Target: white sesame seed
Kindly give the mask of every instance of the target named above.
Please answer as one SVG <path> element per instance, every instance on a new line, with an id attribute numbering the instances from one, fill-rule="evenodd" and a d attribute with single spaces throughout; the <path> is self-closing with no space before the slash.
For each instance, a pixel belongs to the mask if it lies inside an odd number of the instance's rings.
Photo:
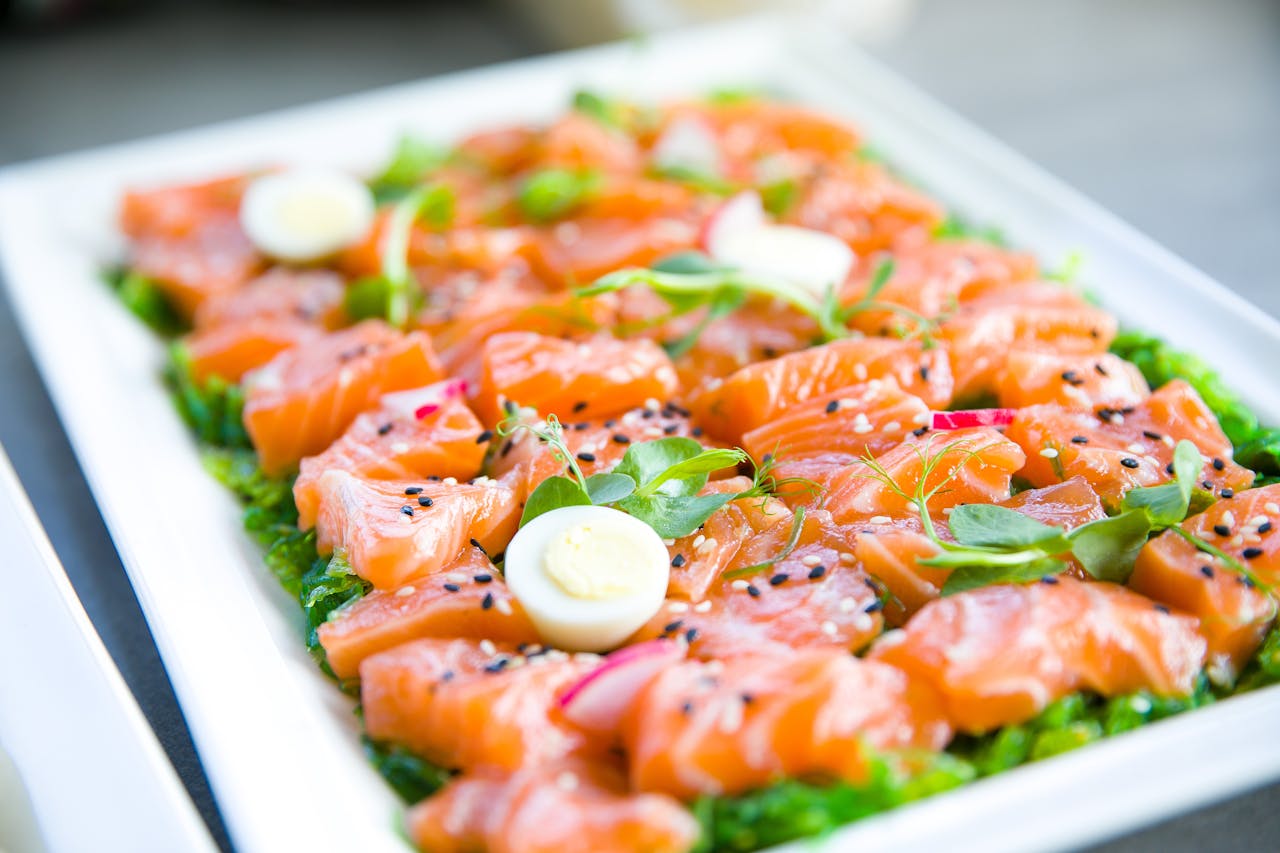
<path id="1" fill-rule="evenodd" d="M 923 425 L 929 422 L 931 418 L 931 412 L 927 411 L 921 411 L 913 415 L 911 421 L 914 424 L 918 426 Z"/>
<path id="2" fill-rule="evenodd" d="M 842 552 L 838 555 L 841 562 L 850 564 L 854 563 L 856 559 L 853 553 L 848 552 Z"/>
<path id="3" fill-rule="evenodd" d="M 479 642 L 479 648 L 482 653 L 486 655 L 492 655 L 496 653 L 496 647 L 493 642 L 487 639 L 484 639 Z"/>
<path id="4" fill-rule="evenodd" d="M 556 784 L 559 789 L 566 791 L 574 791 L 578 786 L 579 781 L 577 775 L 570 771 L 565 771 L 556 776 Z"/>
<path id="5" fill-rule="evenodd" d="M 663 430 L 655 426 L 649 426 L 642 431 L 642 435 L 648 438 L 659 438 L 664 435 Z"/>
<path id="6" fill-rule="evenodd" d="M 1136 442 L 1129 444 L 1126 449 L 1131 453 L 1136 454 L 1143 454 L 1146 452 L 1146 448 L 1143 444 Z"/>
<path id="7" fill-rule="evenodd" d="M 873 626 L 873 620 L 871 616 L 864 612 L 857 614 L 853 621 L 853 625 L 854 629 L 860 632 L 870 630 Z"/>
<path id="8" fill-rule="evenodd" d="M 1235 523 L 1235 518 L 1233 513 L 1229 510 L 1223 513 L 1220 521 L 1228 527 L 1233 527 Z"/>
<path id="9" fill-rule="evenodd" d="M 706 540 L 705 535 L 700 534 L 693 540 L 692 546 L 695 550 L 700 548 Z"/>
<path id="10" fill-rule="evenodd" d="M 867 416 L 864 412 L 860 412 L 855 415 L 854 420 L 854 425 L 866 425 L 870 423 Z"/>
<path id="11" fill-rule="evenodd" d="M 1268 520 L 1267 516 L 1263 515 L 1257 515 L 1250 520 L 1249 524 L 1255 527 L 1265 524 Z"/>
<path id="12" fill-rule="evenodd" d="M 840 398 L 837 402 L 838 408 L 843 409 L 856 407 L 857 401 L 851 398 Z"/>
<path id="13" fill-rule="evenodd" d="M 853 432 L 860 435 L 871 432 L 874 428 L 872 424 L 868 423 L 859 423 L 854 425 Z"/>
<path id="14" fill-rule="evenodd" d="M 662 540 L 665 546 L 672 547 L 675 543 L 675 539 L 667 538 Z"/>
<path id="15" fill-rule="evenodd" d="M 717 676 L 723 673 L 724 667 L 724 663 L 720 660 L 711 660 L 704 665 L 703 669 L 706 674 L 713 676 Z"/>
<path id="16" fill-rule="evenodd" d="M 1059 451 L 1054 448 L 1048 447 L 1039 451 L 1039 455 L 1045 458 L 1051 459 L 1059 457 Z"/>
<path id="17" fill-rule="evenodd" d="M 916 503 L 912 502 L 907 504 L 905 508 L 907 512 L 918 515 L 920 512 L 919 506 Z"/>
<path id="18" fill-rule="evenodd" d="M 458 481 L 455 477 L 447 477 L 442 480 L 442 484 L 448 486 L 453 486 L 457 485 Z"/>
<path id="19" fill-rule="evenodd" d="M 731 584 L 731 588 L 737 591 L 744 591 L 749 585 L 745 579 L 734 579 Z"/>
<path id="20" fill-rule="evenodd" d="M 395 594 L 398 597 L 407 597 L 413 595 L 416 591 L 415 587 L 411 585 L 408 585 L 398 590 Z"/>
<path id="21" fill-rule="evenodd" d="M 859 381 L 866 381 L 868 374 L 867 369 L 864 364 L 859 363 L 854 365 L 853 372 L 855 378 Z"/>
<path id="22" fill-rule="evenodd" d="M 390 449 L 393 454 L 400 455 L 406 454 L 411 450 L 410 446 L 407 442 L 397 441 L 390 444 Z"/>
<path id="23" fill-rule="evenodd" d="M 465 574 L 458 572 L 447 572 L 444 576 L 447 581 L 454 583 L 465 583 L 468 578 Z"/>
<path id="24" fill-rule="evenodd" d="M 872 524 L 885 524 L 890 523 L 892 519 L 890 517 L 883 515 L 877 515 L 870 518 L 869 521 Z"/>
<path id="25" fill-rule="evenodd" d="M 898 421 L 894 420 L 883 424 L 881 428 L 882 432 L 887 432 L 889 433 L 901 431 L 901 425 Z"/>
<path id="26" fill-rule="evenodd" d="M 573 653 L 573 659 L 575 662 L 587 664 L 594 664 L 598 663 L 602 660 L 602 656 L 594 653 L 584 652 Z"/>
<path id="27" fill-rule="evenodd" d="M 655 398 L 650 397 L 645 400 L 644 404 L 644 408 L 651 411 L 658 411 L 661 407 L 661 403 Z"/>
<path id="28" fill-rule="evenodd" d="M 711 610 L 712 606 L 712 602 L 709 600 L 705 600 L 700 602 L 693 607 L 693 611 L 697 613 L 705 613 Z"/>
<path id="29" fill-rule="evenodd" d="M 1242 534 L 1238 534 L 1229 539 L 1229 544 L 1233 547 L 1241 547 L 1244 543 L 1244 539 Z"/>
<path id="30" fill-rule="evenodd" d="M 949 516 L 953 512 L 954 508 L 952 507 L 947 507 L 942 509 L 942 514 Z"/>
<path id="31" fill-rule="evenodd" d="M 1275 502 L 1267 502 L 1264 506 L 1265 511 L 1270 514 L 1280 514 L 1280 505 Z"/>
<path id="32" fill-rule="evenodd" d="M 819 626 L 822 633 L 830 637 L 835 637 L 838 632 L 838 628 L 834 621 L 826 620 Z"/>
<path id="33" fill-rule="evenodd" d="M 494 607 L 496 610 L 504 615 L 512 615 L 513 609 L 509 601 L 504 598 L 495 599 Z"/>
<path id="34" fill-rule="evenodd" d="M 852 597 L 843 597 L 839 603 L 839 608 L 842 613 L 850 613 L 858 608 L 858 601 Z"/>
<path id="35" fill-rule="evenodd" d="M 695 546 L 694 550 L 700 553 L 714 549 L 719 544 L 716 538 L 707 538 L 700 544 Z"/>
<path id="36" fill-rule="evenodd" d="M 689 608 L 689 604 L 685 602 L 677 601 L 668 604 L 667 608 L 668 612 L 678 614 L 688 612 Z"/>
<path id="37" fill-rule="evenodd" d="M 812 568 L 821 564 L 822 560 L 818 555 L 811 554 L 803 557 L 801 561 L 804 566 Z"/>

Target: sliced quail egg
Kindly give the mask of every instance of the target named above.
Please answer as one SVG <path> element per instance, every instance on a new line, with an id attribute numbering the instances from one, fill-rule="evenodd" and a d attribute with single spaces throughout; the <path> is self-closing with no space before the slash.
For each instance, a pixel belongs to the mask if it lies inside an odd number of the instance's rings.
<path id="1" fill-rule="evenodd" d="M 374 199 L 368 188 L 357 178 L 336 170 L 307 168 L 272 173 L 257 179 L 246 190 L 240 209 L 241 224 L 254 245 L 265 254 L 282 261 L 300 263 L 320 260 L 364 238 L 372 227 L 375 211 Z"/>

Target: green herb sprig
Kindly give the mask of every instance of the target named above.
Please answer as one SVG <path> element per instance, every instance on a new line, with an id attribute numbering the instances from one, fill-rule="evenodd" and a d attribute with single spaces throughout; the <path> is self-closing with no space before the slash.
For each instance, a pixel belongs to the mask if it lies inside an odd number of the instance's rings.
<path id="1" fill-rule="evenodd" d="M 948 525 L 954 542 L 940 538 L 928 511 L 928 500 L 948 485 L 961 466 L 933 487 L 926 490 L 928 476 L 948 453 L 959 450 L 971 458 L 986 448 L 969 449 L 964 438 L 931 455 L 927 443 L 915 449 L 922 456 L 922 473 L 914 491 L 908 494 L 873 457 L 863 457 L 871 475 L 918 509 L 925 534 L 940 548 L 940 554 L 920 560 L 921 565 L 953 569 L 942 589 L 943 596 L 991 584 L 1026 582 L 1062 572 L 1066 567 L 1065 559 L 1072 556 L 1096 579 L 1123 583 L 1128 578 L 1139 551 L 1154 532 L 1177 526 L 1187 515 L 1202 460 L 1193 442 L 1181 441 L 1174 451 L 1174 481 L 1156 486 L 1131 489 L 1124 497 L 1119 514 L 1084 524 L 1070 530 L 1040 522 L 1011 508 L 988 504 L 964 504 L 952 508 Z"/>
<path id="2" fill-rule="evenodd" d="M 732 500 L 767 495 L 766 487 L 759 473 L 751 488 L 739 492 L 701 495 L 711 473 L 728 468 L 735 468 L 750 457 L 741 449 L 705 448 L 694 439 L 676 436 L 632 444 L 612 472 L 585 476 L 564 440 L 563 429 L 554 414 L 539 423 L 524 422 L 517 413 L 499 425 L 498 432 L 505 437 L 524 430 L 548 445 L 565 467 L 565 473 L 542 481 L 527 498 L 520 526 L 543 514 L 565 506 L 612 506 L 646 522 L 663 538 L 677 538 L 691 534 L 715 511 Z"/>

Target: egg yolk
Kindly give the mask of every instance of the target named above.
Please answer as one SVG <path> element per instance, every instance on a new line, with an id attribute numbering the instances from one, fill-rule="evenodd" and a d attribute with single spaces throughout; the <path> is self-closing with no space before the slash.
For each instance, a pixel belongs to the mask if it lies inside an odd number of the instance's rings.
<path id="1" fill-rule="evenodd" d="M 643 550 L 636 546 L 634 533 L 623 526 L 587 520 L 567 527 L 550 540 L 543 555 L 543 571 L 567 595 L 581 599 L 598 600 L 620 598 L 639 593 L 644 587 L 647 568 Z"/>

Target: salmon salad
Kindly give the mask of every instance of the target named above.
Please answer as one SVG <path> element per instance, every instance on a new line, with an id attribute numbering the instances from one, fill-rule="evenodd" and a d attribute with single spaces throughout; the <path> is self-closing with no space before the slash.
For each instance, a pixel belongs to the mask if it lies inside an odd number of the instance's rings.
<path id="1" fill-rule="evenodd" d="M 1195 354 L 1119 322 L 1077 259 L 1055 268 L 934 198 L 852 126 L 807 107 L 750 92 L 724 91 L 654 106 L 583 91 L 550 123 L 485 128 L 456 141 L 402 138 L 376 174 L 268 162 L 178 185 L 136 186 L 119 203 L 128 254 L 106 277 L 124 305 L 167 341 L 165 381 L 210 473 L 234 491 L 265 566 L 300 605 L 300 641 L 355 707 L 368 759 L 404 802 L 403 834 L 430 853 L 751 851 L 816 834 L 1280 680 L 1280 431 L 1269 427 Z"/>

